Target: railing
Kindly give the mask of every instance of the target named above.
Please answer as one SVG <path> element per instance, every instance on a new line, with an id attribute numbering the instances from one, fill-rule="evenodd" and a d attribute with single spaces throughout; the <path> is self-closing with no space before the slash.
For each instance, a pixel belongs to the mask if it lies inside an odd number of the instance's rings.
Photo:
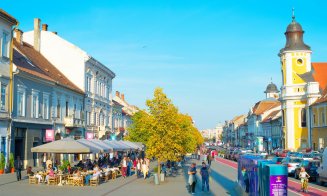
<path id="1" fill-rule="evenodd" d="M 64 123 L 66 127 L 78 127 L 83 126 L 84 122 L 84 120 L 72 117 L 73 116 L 69 116 L 64 118 Z"/>

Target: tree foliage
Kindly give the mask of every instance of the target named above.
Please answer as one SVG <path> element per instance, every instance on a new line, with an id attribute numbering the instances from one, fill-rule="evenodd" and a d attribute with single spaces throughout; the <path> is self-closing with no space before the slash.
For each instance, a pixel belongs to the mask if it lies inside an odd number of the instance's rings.
<path id="1" fill-rule="evenodd" d="M 179 156 L 195 150 L 197 146 L 203 143 L 203 138 L 197 129 L 193 124 L 190 116 L 180 113 L 177 108 L 167 96 L 166 96 L 161 88 L 157 88 L 154 92 L 154 98 L 146 101 L 147 110 L 137 112 L 133 117 L 133 123 L 129 129 L 129 134 L 126 139 L 132 141 L 143 142 L 147 147 L 146 154 L 150 157 L 156 157 L 158 160 L 163 161 L 169 160 L 176 161 L 179 157 Z"/>

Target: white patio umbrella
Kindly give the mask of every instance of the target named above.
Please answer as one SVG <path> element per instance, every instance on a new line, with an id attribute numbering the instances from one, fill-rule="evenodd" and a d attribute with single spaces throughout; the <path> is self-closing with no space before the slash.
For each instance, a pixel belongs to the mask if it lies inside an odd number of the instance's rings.
<path id="1" fill-rule="evenodd" d="M 58 140 L 45 144 L 31 148 L 31 152 L 46 153 L 52 153 L 71 154 L 77 153 L 80 154 L 93 153 L 93 151 L 94 149 L 79 142 L 70 138 L 63 138 L 65 139 Z"/>
<path id="2" fill-rule="evenodd" d="M 84 145 L 89 147 L 90 148 L 91 148 L 93 153 L 102 153 L 106 151 L 107 150 L 94 143 L 88 140 L 82 138 L 76 141 Z"/>
<path id="3" fill-rule="evenodd" d="M 112 152 L 114 150 L 113 147 L 106 143 L 102 140 L 94 139 L 93 139 L 89 140 L 89 141 L 97 145 L 98 146 L 99 146 L 105 150 L 105 152 Z"/>

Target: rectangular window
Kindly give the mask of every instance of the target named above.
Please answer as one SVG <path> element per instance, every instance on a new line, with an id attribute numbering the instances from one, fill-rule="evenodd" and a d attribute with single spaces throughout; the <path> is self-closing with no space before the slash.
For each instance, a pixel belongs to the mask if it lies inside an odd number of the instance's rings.
<path id="1" fill-rule="evenodd" d="M 39 114 L 38 110 L 39 108 L 38 109 L 39 106 L 38 93 L 34 92 L 32 92 L 32 96 L 31 111 L 31 117 L 33 118 L 37 118 L 39 117 L 38 113 Z"/>
<path id="2" fill-rule="evenodd" d="M 322 126 L 326 125 L 325 124 L 325 114 L 326 113 L 322 112 Z"/>
<path id="3" fill-rule="evenodd" d="M 0 94 L 1 92 L 0 106 L 0 110 L 6 110 L 5 105 L 6 107 L 6 93 L 7 85 L 3 84 L 1 84 L 1 90 Z"/>
<path id="4" fill-rule="evenodd" d="M 44 95 L 43 98 L 43 118 L 45 119 L 49 119 L 49 95 Z"/>
<path id="5" fill-rule="evenodd" d="M 7 57 L 7 58 L 9 57 L 8 50 L 9 44 L 9 40 L 8 38 L 9 34 L 5 32 L 4 31 L 2 36 L 1 43 L 1 57 Z"/>
<path id="6" fill-rule="evenodd" d="M 61 119 L 61 110 L 60 101 L 58 98 L 57 103 L 57 118 Z"/>
<path id="7" fill-rule="evenodd" d="M 25 91 L 18 91 L 17 100 L 17 112 L 18 116 L 25 116 Z"/>
<path id="8" fill-rule="evenodd" d="M 66 101 L 65 115 L 67 118 L 68 116 L 68 101 Z"/>

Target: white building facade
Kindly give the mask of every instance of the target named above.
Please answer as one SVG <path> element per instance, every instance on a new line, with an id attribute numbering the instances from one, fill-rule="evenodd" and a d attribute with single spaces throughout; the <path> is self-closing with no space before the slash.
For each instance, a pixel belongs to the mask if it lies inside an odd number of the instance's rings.
<path id="1" fill-rule="evenodd" d="M 93 133 L 96 138 L 102 137 L 112 130 L 111 124 L 112 114 L 111 116 L 112 86 L 112 81 L 116 75 L 110 69 L 78 47 L 62 38 L 55 33 L 48 31 L 48 26 L 44 23 L 38 37 L 38 30 L 34 27 L 34 31 L 26 32 L 24 35 L 24 41 L 32 45 L 39 45 L 40 53 L 46 57 L 51 63 L 65 75 L 78 87 L 83 90 L 86 96 L 84 100 L 85 119 L 87 132 Z M 36 28 L 36 23 L 40 23 L 40 19 L 35 19 L 34 23 Z"/>

